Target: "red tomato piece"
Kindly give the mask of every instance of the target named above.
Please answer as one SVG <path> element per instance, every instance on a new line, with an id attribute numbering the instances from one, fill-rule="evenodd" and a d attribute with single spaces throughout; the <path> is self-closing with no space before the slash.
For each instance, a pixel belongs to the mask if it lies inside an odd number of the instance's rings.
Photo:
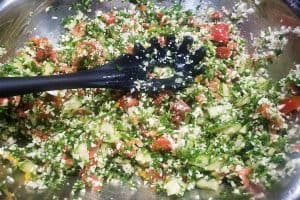
<path id="1" fill-rule="evenodd" d="M 156 181 L 163 180 L 163 176 L 158 172 L 154 170 L 149 170 L 141 172 L 142 177 L 146 180 L 149 181 L 153 182 Z"/>
<path id="2" fill-rule="evenodd" d="M 206 99 L 205 95 L 204 94 L 200 94 L 196 96 L 195 95 L 195 100 L 201 105 L 205 103 Z"/>
<path id="3" fill-rule="evenodd" d="M 136 98 L 129 96 L 126 96 L 122 97 L 122 98 L 118 100 L 119 107 L 124 108 L 122 109 L 127 109 L 134 106 L 138 106 L 139 104 L 139 100 Z"/>
<path id="4" fill-rule="evenodd" d="M 282 113 L 287 114 L 300 108 L 300 96 L 293 96 L 285 99 L 281 102 L 282 106 L 282 108 L 280 110 Z"/>
<path id="5" fill-rule="evenodd" d="M 32 129 L 31 132 L 32 135 L 42 140 L 42 141 L 46 141 L 49 137 L 50 136 L 46 133 L 40 130 L 36 129 Z"/>
<path id="6" fill-rule="evenodd" d="M 211 38 L 212 40 L 220 43 L 224 43 L 224 44 L 228 43 L 230 35 L 229 32 L 229 26 L 227 24 L 221 23 L 219 24 L 213 25 L 211 28 Z"/>
<path id="7" fill-rule="evenodd" d="M 152 144 L 151 146 L 152 150 L 157 151 L 170 151 L 172 150 L 171 143 L 168 139 L 164 137 L 159 137 L 161 138 L 156 139 Z"/>
<path id="8" fill-rule="evenodd" d="M 246 188 L 247 192 L 248 191 L 255 196 L 265 192 L 265 189 L 263 185 L 262 184 L 258 184 L 251 182 L 250 181 L 249 187 Z"/>
<path id="9" fill-rule="evenodd" d="M 212 12 L 210 16 L 212 20 L 220 20 L 222 17 L 223 16 L 221 12 L 219 11 L 215 11 L 213 12 Z"/>
<path id="10" fill-rule="evenodd" d="M 250 184 L 249 175 L 252 171 L 253 170 L 249 167 L 247 167 L 243 168 L 242 170 L 240 170 L 237 172 L 239 177 L 240 177 L 242 183 L 246 188 L 249 187 Z"/>
<path id="11" fill-rule="evenodd" d="M 217 47 L 216 51 L 217 57 L 222 59 L 226 59 L 230 57 L 232 53 L 230 49 L 227 47 Z"/>
<path id="12" fill-rule="evenodd" d="M 172 106 L 172 110 L 177 113 L 185 113 L 190 111 L 191 110 L 190 106 L 183 101 L 183 100 L 180 99 L 176 101 Z"/>
<path id="13" fill-rule="evenodd" d="M 269 112 L 270 108 L 270 105 L 266 104 L 267 103 L 263 103 L 259 106 L 257 111 L 265 118 L 269 118 L 270 116 Z"/>
<path id="14" fill-rule="evenodd" d="M 43 49 L 38 49 L 36 53 L 36 59 L 38 62 L 42 62 L 47 59 L 46 51 Z"/>
<path id="15" fill-rule="evenodd" d="M 72 34 L 73 35 L 77 37 L 81 37 L 84 36 L 86 29 L 86 24 L 84 22 L 80 22 L 76 24 L 71 32 Z"/>
<path id="16" fill-rule="evenodd" d="M 0 98 L 0 106 L 7 106 L 9 102 L 9 99 L 7 98 Z"/>
<path id="17" fill-rule="evenodd" d="M 139 11 L 144 12 L 147 10 L 147 6 L 145 5 L 139 5 L 138 8 Z"/>
<path id="18" fill-rule="evenodd" d="M 166 99 L 170 96 L 170 93 L 166 92 L 163 92 L 159 93 L 155 98 L 154 96 L 153 102 L 155 105 L 159 105 Z"/>
<path id="19" fill-rule="evenodd" d="M 69 168 L 71 168 L 74 164 L 74 160 L 68 155 L 69 154 L 63 153 L 61 157 L 63 163 Z"/>
<path id="20" fill-rule="evenodd" d="M 109 14 L 104 14 L 103 17 L 104 22 L 108 25 L 114 24 L 116 22 L 115 15 L 112 13 L 107 13 Z"/>
<path id="21" fill-rule="evenodd" d="M 237 172 L 237 173 L 239 177 L 240 178 L 243 185 L 247 191 L 254 195 L 257 195 L 261 193 L 264 193 L 265 189 L 264 188 L 261 184 L 253 183 L 249 178 L 250 173 L 251 175 L 252 169 L 251 167 L 246 167 L 238 171 Z"/>
<path id="22" fill-rule="evenodd" d="M 158 42 L 160 45 L 162 47 L 166 45 L 166 40 L 164 36 L 159 36 L 158 38 Z"/>

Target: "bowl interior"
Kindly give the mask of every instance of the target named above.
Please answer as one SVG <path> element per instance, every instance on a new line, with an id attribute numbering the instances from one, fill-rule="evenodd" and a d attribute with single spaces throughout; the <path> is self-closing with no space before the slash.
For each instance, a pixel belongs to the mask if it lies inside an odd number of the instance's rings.
<path id="1" fill-rule="evenodd" d="M 72 4 L 80 1 L 72 0 L 46 0 L 42 1 L 36 0 L 2 0 L 0 3 L 0 44 L 5 46 L 8 51 L 7 55 L 0 59 L 3 62 L 13 56 L 18 48 L 22 47 L 24 43 L 31 37 L 36 35 L 46 37 L 55 45 L 58 42 L 60 33 L 64 31 L 61 25 L 62 18 L 75 13 L 70 8 Z M 269 27 L 292 26 L 294 27 L 300 25 L 300 19 L 281 1 L 265 0 L 259 6 L 251 4 L 256 7 L 256 12 L 249 17 L 249 19 L 239 25 L 241 35 L 247 39 L 250 53 L 252 44 L 251 35 L 258 36 L 261 30 L 265 30 Z M 269 69 L 271 75 L 274 79 L 278 79 L 286 75 L 291 68 L 296 63 L 300 63 L 300 38 L 290 33 L 288 44 L 279 59 Z M 140 188 L 137 192 L 133 192 L 125 187 L 107 186 L 103 188 L 102 199 L 156 199 L 155 195 L 149 192 L 144 188 Z M 210 6 L 220 9 L 224 7 L 230 10 L 237 1 L 219 0 L 203 1 L 191 0 L 181 1 L 182 6 L 186 9 L 193 9 L 197 7 L 201 1 L 201 7 Z M 299 184 L 295 180 L 290 180 L 278 189 L 277 186 L 270 194 L 270 199 L 291 199 L 289 195 L 296 195 Z M 130 4 L 115 0 L 110 2 L 96 3 L 91 7 L 93 11 L 86 14 L 93 16 L 95 10 L 99 10 L 108 11 L 114 9 L 128 8 Z M 23 188 L 19 188 L 16 195 L 21 198 L 25 195 L 30 199 L 37 199 L 44 198 L 52 192 L 38 194 L 28 191 Z M 61 191 L 60 197 L 67 197 L 70 190 L 70 186 L 66 185 Z M 159 1 L 159 6 L 171 6 L 175 1 Z M 95 194 L 91 194 L 85 198 L 90 199 L 95 199 Z M 192 192 L 184 197 L 186 199 L 191 199 Z M 53 7 L 48 13 L 44 10 L 49 6 Z M 204 197 L 212 194 L 201 194 Z M 160 196 L 160 199 L 167 198 Z M 70 182 L 73 182 L 71 177 Z"/>

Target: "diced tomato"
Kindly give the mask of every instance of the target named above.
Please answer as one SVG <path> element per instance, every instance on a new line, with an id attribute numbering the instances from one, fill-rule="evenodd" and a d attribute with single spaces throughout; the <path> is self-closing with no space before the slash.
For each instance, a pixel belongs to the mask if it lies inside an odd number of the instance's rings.
<path id="1" fill-rule="evenodd" d="M 127 109 L 131 107 L 138 106 L 139 104 L 139 100 L 136 98 L 129 96 L 123 96 L 122 98 L 118 100 L 118 104 L 120 108 Z"/>
<path id="2" fill-rule="evenodd" d="M 246 188 L 249 187 L 250 184 L 249 175 L 252 171 L 253 170 L 249 167 L 247 167 L 243 168 L 242 170 L 240 170 L 237 172 L 239 177 L 240 177 L 242 183 Z"/>
<path id="3" fill-rule="evenodd" d="M 80 22 L 76 24 L 73 29 L 71 33 L 76 37 L 80 37 L 84 36 L 86 28 L 86 24 L 84 22 Z"/>
<path id="4" fill-rule="evenodd" d="M 125 152 L 125 156 L 130 159 L 134 158 L 136 156 L 137 152 L 137 150 L 135 149 L 130 149 L 132 150 L 128 150 Z"/>
<path id="5" fill-rule="evenodd" d="M 16 111 L 17 116 L 20 118 L 27 118 L 27 116 L 28 114 L 24 112 L 26 111 L 22 108 L 18 108 Z"/>
<path id="6" fill-rule="evenodd" d="M 86 185 L 87 189 L 91 190 L 93 192 L 99 192 L 102 188 L 102 178 L 95 176 L 97 175 L 92 174 L 88 175 L 86 170 L 82 170 L 81 174 L 80 172 L 81 179 Z"/>
<path id="7" fill-rule="evenodd" d="M 210 16 L 212 20 L 216 20 L 214 21 L 220 20 L 223 16 L 221 12 L 219 11 L 216 11 L 212 12 Z"/>
<path id="8" fill-rule="evenodd" d="M 166 15 L 162 12 L 160 11 L 156 13 L 156 16 L 160 19 L 164 17 L 162 16 Z"/>
<path id="9" fill-rule="evenodd" d="M 51 45 L 46 37 L 35 37 L 31 39 L 31 41 L 33 44 L 34 51 L 36 52 L 35 58 L 37 62 L 42 62 L 49 58 L 51 60 L 54 62 L 57 61 L 56 57 L 56 53 L 53 49 L 52 45 Z"/>
<path id="10" fill-rule="evenodd" d="M 171 107 L 171 109 L 173 113 L 172 118 L 172 122 L 177 125 L 179 125 L 185 119 L 186 113 L 190 112 L 191 110 L 190 106 L 183 101 L 184 100 L 178 99 Z"/>
<path id="11" fill-rule="evenodd" d="M 122 141 L 117 141 L 119 142 L 115 143 L 115 148 L 112 154 L 115 155 L 116 155 L 124 150 L 124 142 Z"/>
<path id="12" fill-rule="evenodd" d="M 0 98 L 0 107 L 3 106 L 7 106 L 9 102 L 9 99 L 7 98 Z"/>
<path id="13" fill-rule="evenodd" d="M 114 24 L 116 21 L 115 15 L 112 13 L 106 13 L 108 14 L 104 14 L 103 17 L 104 22 L 108 25 Z"/>
<path id="14" fill-rule="evenodd" d="M 153 102 L 154 104 L 158 106 L 159 105 L 166 99 L 170 96 L 170 93 L 168 92 L 162 92 L 160 93 L 156 96 L 154 97 Z"/>
<path id="15" fill-rule="evenodd" d="M 265 103 L 262 103 L 258 108 L 257 110 L 263 117 L 269 121 L 269 125 L 270 129 L 276 129 L 274 130 L 282 129 L 284 126 L 284 119 L 279 115 L 272 115 L 270 111 L 271 108 L 269 104 Z"/>
<path id="16" fill-rule="evenodd" d="M 53 50 L 49 52 L 49 59 L 54 62 L 58 61 L 57 60 L 57 55 L 55 51 Z"/>
<path id="17" fill-rule="evenodd" d="M 236 50 L 238 46 L 238 45 L 234 40 L 233 42 L 232 40 L 228 42 L 227 47 L 231 50 Z"/>
<path id="18" fill-rule="evenodd" d="M 255 183 L 251 181 L 250 182 L 249 176 L 252 171 L 252 168 L 250 167 L 246 167 L 238 171 L 237 172 L 237 173 L 239 177 L 240 178 L 243 185 L 247 191 L 255 196 L 256 195 L 263 193 L 265 190 L 265 188 L 260 184 Z"/>
<path id="19" fill-rule="evenodd" d="M 97 48 L 97 43 L 95 41 L 89 40 L 85 40 L 87 41 L 83 41 L 83 42 L 78 44 L 76 47 L 77 52 L 87 51 L 89 55 L 93 53 Z"/>
<path id="20" fill-rule="evenodd" d="M 173 114 L 172 118 L 172 122 L 176 125 L 180 125 L 184 120 L 185 118 L 184 114 L 178 113 L 174 113 L 176 114 Z"/>
<path id="21" fill-rule="evenodd" d="M 126 53 L 131 54 L 135 53 L 134 52 L 134 46 L 132 45 L 128 45 L 126 48 Z"/>
<path id="22" fill-rule="evenodd" d="M 67 167 L 69 168 L 73 166 L 74 165 L 74 161 L 67 153 L 63 153 L 61 157 L 62 161 L 66 166 Z"/>
<path id="23" fill-rule="evenodd" d="M 150 169 L 151 170 L 144 170 L 146 171 L 142 170 L 144 171 L 141 170 L 139 173 L 139 175 L 147 181 L 154 182 L 154 181 L 158 181 L 163 179 L 163 176 L 158 172 L 154 170 Z"/>
<path id="24" fill-rule="evenodd" d="M 294 96 L 287 98 L 282 101 L 281 100 L 282 108 L 280 110 L 282 113 L 287 114 L 300 108 L 300 96 Z"/>
<path id="25" fill-rule="evenodd" d="M 166 40 L 164 36 L 159 36 L 158 38 L 158 42 L 160 45 L 162 47 L 166 45 Z"/>
<path id="26" fill-rule="evenodd" d="M 42 62 L 49 58 L 51 60 L 55 62 L 56 60 L 56 54 L 53 50 L 52 47 L 47 47 L 43 48 L 37 48 L 36 52 L 36 56 L 35 57 L 37 62 Z"/>
<path id="27" fill-rule="evenodd" d="M 190 106 L 183 101 L 184 100 L 178 99 L 172 106 L 172 111 L 180 113 L 185 113 L 190 111 L 191 110 Z"/>
<path id="28" fill-rule="evenodd" d="M 99 148 L 99 146 L 94 146 L 96 147 L 91 147 L 89 150 L 89 160 L 93 160 L 96 155 Z"/>
<path id="29" fill-rule="evenodd" d="M 149 29 L 150 28 L 150 24 L 148 23 L 143 23 L 142 26 L 144 29 Z"/>
<path id="30" fill-rule="evenodd" d="M 42 62 L 47 59 L 47 57 L 46 53 L 44 49 L 38 49 L 36 53 L 36 59 L 38 62 Z"/>
<path id="31" fill-rule="evenodd" d="M 50 136 L 46 133 L 40 130 L 36 129 L 32 129 L 31 132 L 32 135 L 44 141 L 48 139 L 49 137 Z"/>
<path id="32" fill-rule="evenodd" d="M 172 150 L 171 143 L 168 139 L 164 137 L 159 137 L 161 138 L 156 139 L 152 144 L 151 146 L 152 150 L 157 151 L 170 151 Z"/>
<path id="33" fill-rule="evenodd" d="M 218 58 L 225 59 L 229 58 L 232 54 L 231 50 L 227 47 L 217 47 L 216 52 Z"/>
<path id="34" fill-rule="evenodd" d="M 292 93 L 292 94 L 299 95 L 300 95 L 300 86 L 298 86 L 294 83 L 289 83 L 288 82 L 287 87 Z"/>
<path id="35" fill-rule="evenodd" d="M 102 188 L 102 181 L 100 177 L 99 179 L 96 175 L 92 175 L 89 177 L 90 183 L 90 188 L 92 192 L 99 192 Z"/>
<path id="36" fill-rule="evenodd" d="M 206 100 L 206 98 L 204 94 L 200 94 L 196 96 L 195 99 L 201 106 Z"/>
<path id="37" fill-rule="evenodd" d="M 14 97 L 4 98 L 0 98 L 0 107 L 2 106 L 6 106 L 10 105 L 17 106 L 19 105 L 21 101 L 21 97 L 19 96 L 12 96 Z"/>
<path id="38" fill-rule="evenodd" d="M 162 26 L 166 25 L 166 24 L 168 21 L 166 16 L 165 13 L 164 13 L 160 11 L 156 13 L 156 15 L 159 20 L 160 26 Z"/>
<path id="39" fill-rule="evenodd" d="M 10 104 L 14 106 L 18 106 L 20 104 L 21 100 L 21 96 L 15 96 L 8 98 Z"/>
<path id="40" fill-rule="evenodd" d="M 250 182 L 249 187 L 246 188 L 247 192 L 248 191 L 255 196 L 261 194 L 265 192 L 265 189 L 263 185 L 254 183 L 252 182 Z"/>
<path id="41" fill-rule="evenodd" d="M 139 126 L 141 132 L 143 136 L 148 137 L 156 137 L 158 134 L 158 132 L 154 130 L 148 130 L 142 125 Z"/>
<path id="42" fill-rule="evenodd" d="M 147 10 L 147 6 L 145 5 L 139 5 L 138 8 L 139 11 L 144 12 Z"/>
<path id="43" fill-rule="evenodd" d="M 269 113 L 270 105 L 266 104 L 267 103 L 262 103 L 258 108 L 258 112 L 265 118 L 269 118 Z"/>
<path id="44" fill-rule="evenodd" d="M 54 107 L 58 108 L 62 105 L 63 101 L 62 97 L 48 95 L 51 97 L 49 97 L 51 102 L 52 103 Z"/>
<path id="45" fill-rule="evenodd" d="M 224 23 L 220 23 L 220 24 L 213 25 L 211 28 L 211 39 L 214 41 L 225 44 L 228 43 L 230 36 L 229 31 L 229 27 L 228 25 Z"/>

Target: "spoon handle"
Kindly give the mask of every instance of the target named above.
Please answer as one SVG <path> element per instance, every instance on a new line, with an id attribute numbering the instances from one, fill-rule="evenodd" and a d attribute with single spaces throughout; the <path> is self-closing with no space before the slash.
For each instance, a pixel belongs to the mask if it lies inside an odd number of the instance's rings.
<path id="1" fill-rule="evenodd" d="M 113 70 L 97 70 L 80 71 L 75 73 L 60 75 L 43 76 L 29 77 L 6 77 L 0 78 L 0 97 L 6 97 L 26 94 L 53 90 L 69 89 L 84 88 L 96 88 L 100 87 L 105 88 L 116 88 L 121 85 L 127 84 L 123 83 L 126 75 L 123 73 L 117 73 Z"/>
<path id="2" fill-rule="evenodd" d="M 290 6 L 291 8 L 295 13 L 296 14 L 299 16 L 300 16 L 300 1 L 298 0 L 283 0 L 288 4 L 289 8 Z"/>

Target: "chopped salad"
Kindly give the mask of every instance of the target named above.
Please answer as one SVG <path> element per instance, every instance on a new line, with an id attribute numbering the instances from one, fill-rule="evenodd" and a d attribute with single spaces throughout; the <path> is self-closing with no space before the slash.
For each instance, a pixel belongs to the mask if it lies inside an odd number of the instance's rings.
<path id="1" fill-rule="evenodd" d="M 189 191 L 197 189 L 213 191 L 225 200 L 227 192 L 247 198 L 262 195 L 278 181 L 291 173 L 290 153 L 300 152 L 300 142 L 291 141 L 289 135 L 288 118 L 300 110 L 300 77 L 299 68 L 292 70 L 288 76 L 279 81 L 274 81 L 269 77 L 266 67 L 280 55 L 286 42 L 284 34 L 279 31 L 266 31 L 263 36 L 256 39 L 255 51 L 251 54 L 247 50 L 245 40 L 241 37 L 235 21 L 222 11 L 210 10 L 204 15 L 182 10 L 179 5 L 163 8 L 148 3 L 136 5 L 133 9 L 107 12 L 98 11 L 95 18 L 89 18 L 81 12 L 64 20 L 65 33 L 61 37 L 58 48 L 54 48 L 48 39 L 43 37 L 34 37 L 20 50 L 16 56 L 0 66 L 0 76 L 32 76 L 70 73 L 99 66 L 125 53 L 132 53 L 133 45 L 138 42 L 147 47 L 149 38 L 158 37 L 161 46 L 165 45 L 166 35 L 175 34 L 179 41 L 186 35 L 192 36 L 195 40 L 191 50 L 204 46 L 208 52 L 204 60 L 205 72 L 195 78 L 194 82 L 181 91 L 164 91 L 154 94 L 139 92 L 133 93 L 99 88 L 53 91 L 6 98 L 0 98 L 0 162 L 9 164 L 11 171 L 19 172 L 22 185 L 33 190 L 50 190 L 57 191 L 72 177 L 76 177 L 72 185 L 71 198 L 80 198 L 88 192 L 100 192 L 105 184 L 124 184 L 133 189 L 143 185 L 155 192 L 180 197 Z M 0 196 L 7 197 L 12 195 L 8 184 L 15 181 L 11 172 L 0 178 Z M 166 74 L 167 72 L 157 70 L 157 74 Z"/>

